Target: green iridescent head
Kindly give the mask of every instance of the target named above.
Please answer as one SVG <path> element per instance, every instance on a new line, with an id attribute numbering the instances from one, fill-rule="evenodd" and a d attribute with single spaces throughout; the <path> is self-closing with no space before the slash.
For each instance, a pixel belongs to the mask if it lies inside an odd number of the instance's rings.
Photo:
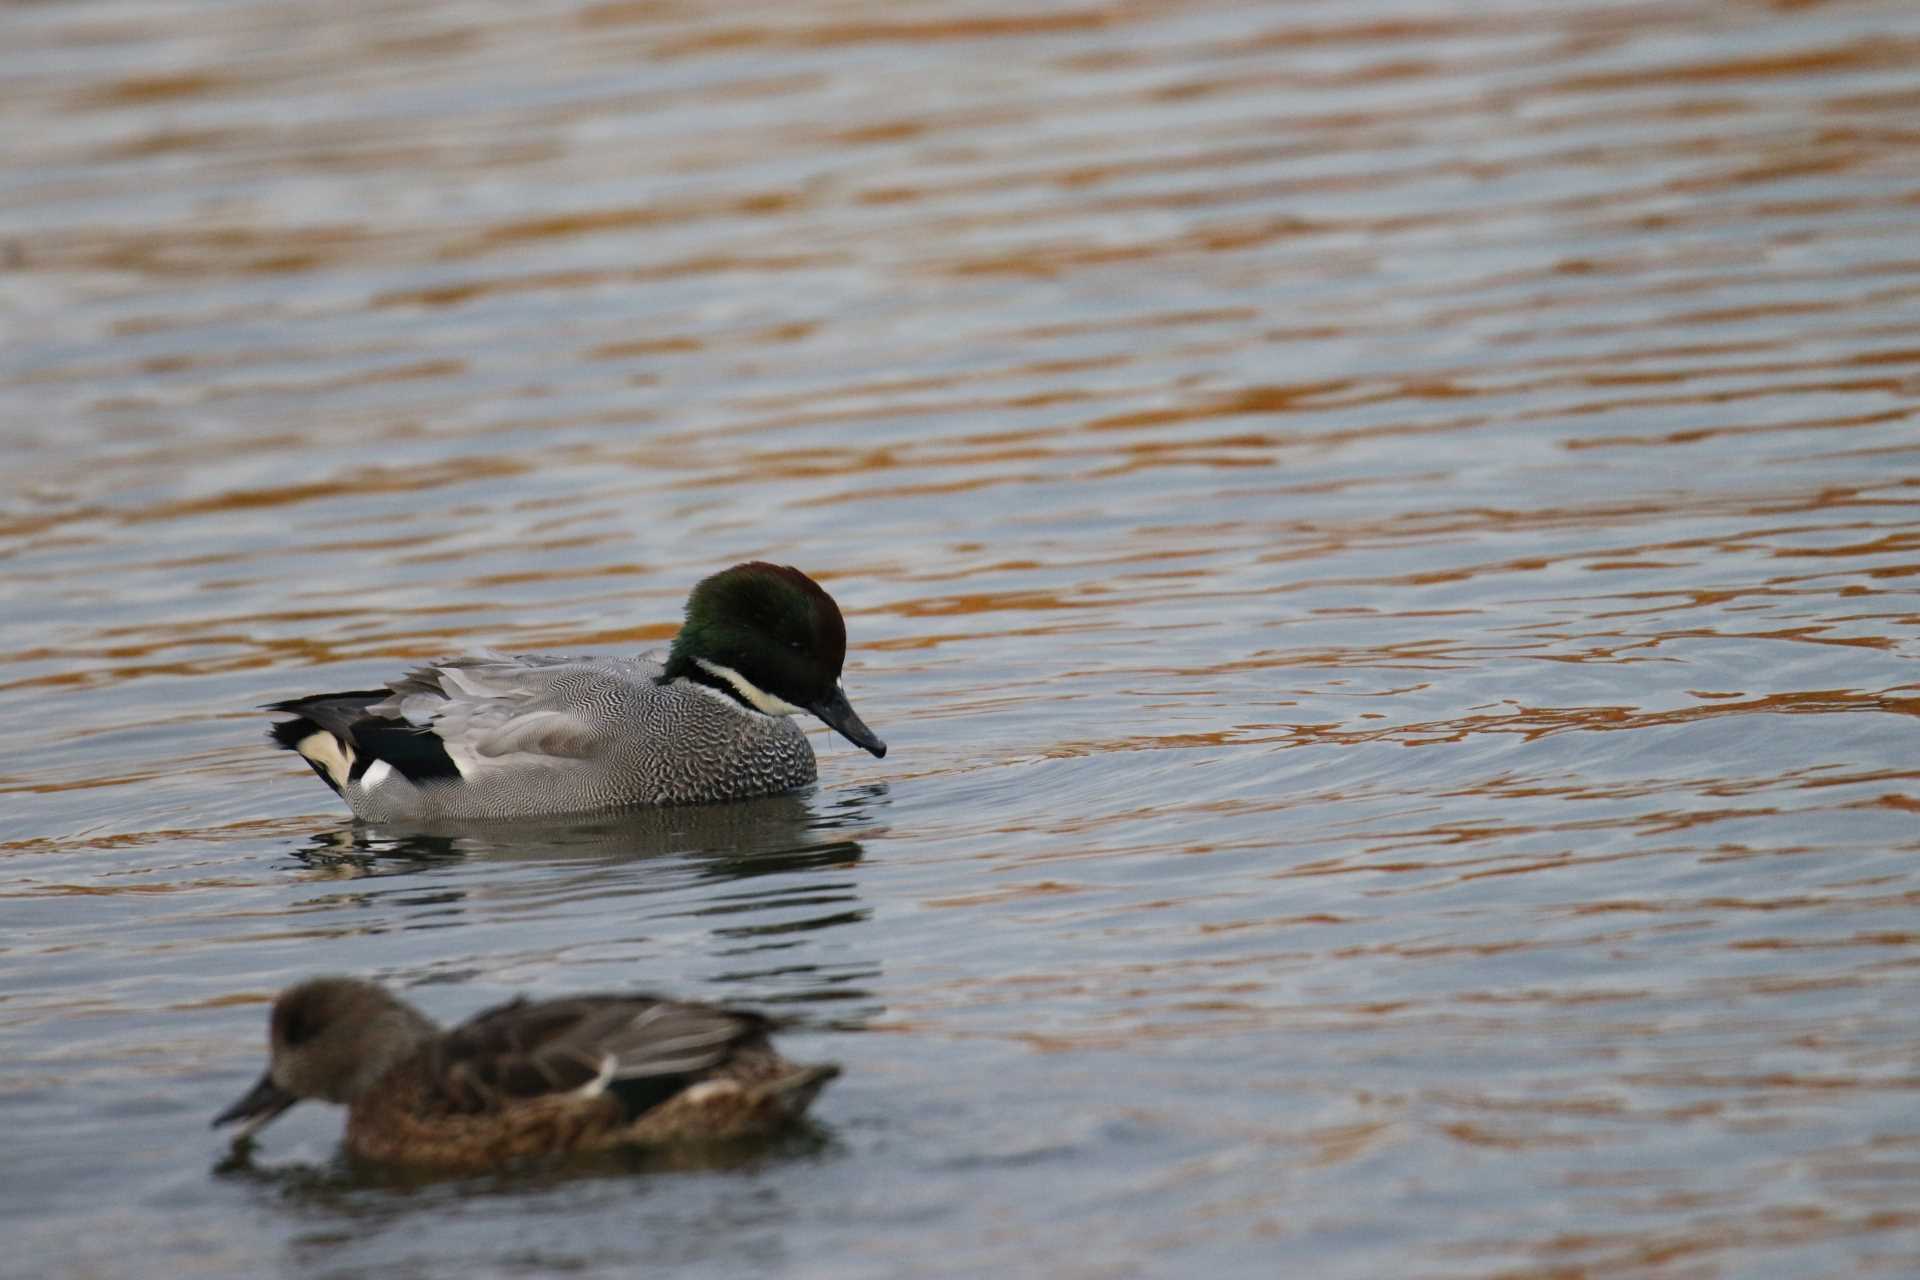
<path id="1" fill-rule="evenodd" d="M 846 646 L 845 625 L 838 606 L 823 588 L 796 568 L 755 561 L 734 565 L 699 582 L 688 597 L 683 626 L 673 643 L 662 681 L 688 678 L 722 691 L 757 713 L 776 715 L 807 711 L 874 756 L 883 758 L 887 748 L 850 707 L 840 681 Z"/>

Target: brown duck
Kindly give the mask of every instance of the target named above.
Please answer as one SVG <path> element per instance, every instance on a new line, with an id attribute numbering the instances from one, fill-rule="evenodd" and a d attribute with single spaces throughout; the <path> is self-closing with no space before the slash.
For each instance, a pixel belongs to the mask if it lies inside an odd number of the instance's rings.
<path id="1" fill-rule="evenodd" d="M 546 1154 L 764 1135 L 798 1118 L 840 1067 L 832 1064 L 801 1066 L 784 1060 L 769 1044 L 770 1020 L 758 1013 L 634 994 L 585 995 L 541 1001 L 521 999 L 490 1009 L 447 1031 L 375 982 L 322 976 L 289 988 L 276 999 L 271 1015 L 269 1066 L 253 1089 L 214 1119 L 214 1126 L 245 1120 L 236 1141 L 249 1137 L 305 1097 L 347 1105 L 346 1149 L 374 1161 L 472 1171 Z"/>

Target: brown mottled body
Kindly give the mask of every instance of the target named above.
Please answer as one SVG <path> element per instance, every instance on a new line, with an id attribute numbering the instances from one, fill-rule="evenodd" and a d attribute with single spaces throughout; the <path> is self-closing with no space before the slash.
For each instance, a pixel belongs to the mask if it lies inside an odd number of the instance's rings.
<path id="1" fill-rule="evenodd" d="M 381 987 L 349 979 L 314 979 L 284 992 L 273 1010 L 270 1068 L 253 1091 L 215 1121 L 248 1120 L 247 1136 L 305 1096 L 347 1105 L 346 1147 L 355 1156 L 381 1162 L 476 1172 L 531 1157 L 631 1146 L 737 1139 L 770 1134 L 797 1118 L 840 1069 L 834 1065 L 800 1066 L 784 1060 L 766 1040 L 770 1022 L 754 1012 L 630 995 L 599 995 L 502 1005 L 445 1032 Z"/>
<path id="2" fill-rule="evenodd" d="M 345 1144 L 353 1155 L 378 1162 L 432 1166 L 454 1170 L 486 1169 L 541 1155 L 694 1142 L 746 1139 L 776 1133 L 800 1114 L 816 1092 L 839 1071 L 837 1067 L 796 1067 L 766 1049 L 737 1061 L 637 1116 L 629 1117 L 615 1096 L 605 1093 L 588 1099 L 552 1095 L 508 1100 L 470 1112 L 454 1108 L 426 1072 L 425 1061 L 403 1064 L 348 1110 Z"/>

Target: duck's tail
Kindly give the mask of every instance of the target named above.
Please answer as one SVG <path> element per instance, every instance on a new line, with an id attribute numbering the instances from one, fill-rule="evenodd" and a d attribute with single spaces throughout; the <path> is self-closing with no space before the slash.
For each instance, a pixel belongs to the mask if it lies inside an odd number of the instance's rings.
<path id="1" fill-rule="evenodd" d="M 301 756 L 336 794 L 343 794 L 349 780 L 365 770 L 356 747 L 353 725 L 364 718 L 368 707 L 393 695 L 389 689 L 308 696 L 265 705 L 263 709 L 291 715 L 293 719 L 277 722 L 269 728 L 269 736 L 276 744 Z"/>
<path id="2" fill-rule="evenodd" d="M 841 1074 L 842 1069 L 838 1064 L 827 1063 L 799 1068 L 780 1077 L 755 1085 L 750 1092 L 757 1103 L 773 1108 L 790 1120 L 802 1116 L 826 1085 Z"/>

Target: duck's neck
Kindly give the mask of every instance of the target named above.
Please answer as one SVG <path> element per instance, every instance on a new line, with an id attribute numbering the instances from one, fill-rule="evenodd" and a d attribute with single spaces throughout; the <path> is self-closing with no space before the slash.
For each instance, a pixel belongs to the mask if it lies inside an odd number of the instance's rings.
<path id="1" fill-rule="evenodd" d="M 364 1044 L 369 1046 L 360 1059 L 338 1101 L 347 1103 L 370 1090 L 390 1071 L 416 1054 L 426 1045 L 443 1034 L 443 1028 L 409 1004 L 395 999 L 391 1006 L 375 1015 Z"/>
<path id="2" fill-rule="evenodd" d="M 657 679 L 657 683 L 664 685 L 679 679 L 687 679 L 725 691 L 725 684 L 700 665 L 690 652 L 676 644 L 670 651 L 661 675 Z"/>
<path id="3" fill-rule="evenodd" d="M 685 679 L 720 693 L 745 709 L 765 714 L 785 714 L 785 703 L 766 694 L 730 668 L 697 656 L 688 648 L 676 644 L 657 682 L 664 685 L 679 679 Z"/>

